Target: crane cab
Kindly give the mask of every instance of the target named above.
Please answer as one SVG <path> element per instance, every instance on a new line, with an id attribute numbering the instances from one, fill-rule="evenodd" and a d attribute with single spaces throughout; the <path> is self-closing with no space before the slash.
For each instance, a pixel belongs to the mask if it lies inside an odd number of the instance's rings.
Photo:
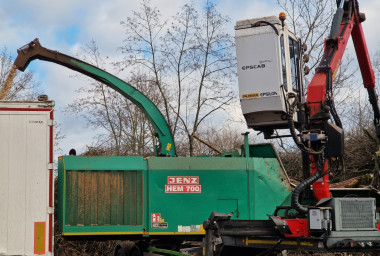
<path id="1" fill-rule="evenodd" d="M 284 27 L 278 17 L 275 16 L 263 17 L 263 18 L 243 20 L 237 22 L 235 28 L 235 33 L 237 60 L 239 89 L 239 93 L 242 111 L 247 123 L 248 127 L 265 133 L 274 129 L 287 128 L 287 113 L 286 94 L 289 92 L 295 92 L 298 96 L 299 101 L 304 102 L 304 91 L 302 82 L 301 61 L 301 48 L 300 41 L 296 37 L 288 28 L 284 23 Z M 294 114 L 294 120 L 297 124 L 299 118 Z"/>

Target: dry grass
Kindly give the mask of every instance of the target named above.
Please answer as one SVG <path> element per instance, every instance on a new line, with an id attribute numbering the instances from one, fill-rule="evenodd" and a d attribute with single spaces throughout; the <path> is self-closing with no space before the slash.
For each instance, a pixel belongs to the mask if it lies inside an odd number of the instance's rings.
<path id="1" fill-rule="evenodd" d="M 55 234 L 55 239 L 54 254 L 58 256 L 109 256 L 113 255 L 114 251 L 113 251 L 118 241 L 114 240 L 104 241 L 98 241 L 86 240 L 86 238 L 71 240 L 73 239 L 68 239 L 59 234 Z"/>

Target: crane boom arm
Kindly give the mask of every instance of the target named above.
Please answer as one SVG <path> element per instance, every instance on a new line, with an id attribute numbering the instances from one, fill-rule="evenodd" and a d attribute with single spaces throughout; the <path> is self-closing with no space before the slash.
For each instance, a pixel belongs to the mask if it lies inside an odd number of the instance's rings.
<path id="1" fill-rule="evenodd" d="M 380 113 L 377 101 L 377 96 L 375 92 L 375 81 L 374 74 L 370 60 L 366 43 L 362 28 L 361 23 L 365 18 L 359 11 L 358 0 L 341 0 L 334 18 L 329 38 L 325 39 L 325 45 L 324 54 L 313 78 L 308 87 L 308 91 L 306 105 L 308 112 L 310 129 L 320 129 L 324 131 L 326 126 L 327 121 L 330 117 L 329 113 L 331 113 L 337 126 L 343 128 L 339 119 L 336 113 L 333 101 L 332 84 L 342 59 L 348 40 L 352 36 L 357 57 L 361 71 L 364 87 L 368 90 L 369 99 L 374 112 L 374 121 L 377 137 L 380 138 L 380 130 L 379 125 Z M 325 175 L 323 178 L 313 183 L 313 190 L 317 199 L 327 198 L 330 197 L 328 175 Z M 315 162 L 314 157 L 312 157 L 312 176 L 318 171 Z M 325 174 L 328 170 L 327 158 L 322 168 Z"/>
<path id="2" fill-rule="evenodd" d="M 83 61 L 67 55 L 42 47 L 37 38 L 31 42 L 18 50 L 18 55 L 14 63 L 20 71 L 24 71 L 30 62 L 36 59 L 42 60 L 55 63 L 76 71 L 88 76 L 98 81 L 107 85 L 120 93 L 135 104 L 141 109 L 153 126 L 160 143 L 160 149 L 158 154 L 162 156 L 176 156 L 176 151 L 173 137 L 170 129 L 164 117 L 155 104 L 141 92 L 129 84 L 109 73 Z"/>
<path id="3" fill-rule="evenodd" d="M 365 38 L 361 24 L 363 14 L 359 13 L 359 8 L 356 0 L 346 1 L 345 9 L 343 9 L 343 5 L 337 10 L 337 14 L 339 21 L 334 20 L 331 30 L 330 36 L 325 42 L 325 48 L 323 57 L 317 69 L 316 73 L 308 87 L 308 96 L 307 101 L 310 119 L 318 119 L 323 117 L 323 107 L 329 102 L 328 96 L 332 89 L 332 84 L 342 59 L 348 40 L 352 36 L 353 41 L 362 76 L 364 87 L 368 90 L 371 105 L 372 105 L 375 117 L 375 123 L 380 117 L 380 113 L 375 93 L 375 80 L 374 73 L 370 59 Z M 342 0 L 341 3 L 345 2 Z"/>
<path id="4" fill-rule="evenodd" d="M 361 23 L 357 23 L 352 30 L 352 37 L 356 53 L 360 68 L 363 80 L 363 86 L 367 89 L 370 103 L 372 107 L 374 114 L 374 123 L 377 137 L 380 138 L 380 129 L 379 125 L 380 119 L 380 112 L 377 101 L 377 96 L 375 90 L 375 78 L 374 73 L 370 59 L 365 39 Z"/>

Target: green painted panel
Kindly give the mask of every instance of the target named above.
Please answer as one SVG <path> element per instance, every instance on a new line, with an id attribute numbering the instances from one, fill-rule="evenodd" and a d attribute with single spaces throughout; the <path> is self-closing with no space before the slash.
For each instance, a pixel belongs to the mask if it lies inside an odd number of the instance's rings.
<path id="1" fill-rule="evenodd" d="M 224 170 L 228 171 L 245 170 L 246 168 L 246 162 L 244 158 L 217 157 L 202 158 L 196 157 L 184 157 L 170 158 L 166 159 L 158 157 L 153 157 L 148 159 L 148 170 L 176 170 L 180 171 L 187 170 L 220 170 L 220 171 Z"/>
<path id="2" fill-rule="evenodd" d="M 64 169 L 67 170 L 128 170 L 141 170 L 146 169 L 145 162 L 142 157 L 138 156 L 135 157 L 133 156 L 126 157 L 120 156 L 96 157 L 92 156 L 65 156 L 61 158 L 63 159 L 62 164 L 64 164 Z"/>
<path id="3" fill-rule="evenodd" d="M 232 213 L 234 216 L 239 217 L 240 213 L 239 214 L 238 201 L 237 199 L 218 199 L 217 202 L 217 212 L 225 213 L 227 214 Z"/>
<path id="4" fill-rule="evenodd" d="M 123 225 L 106 225 L 102 226 L 65 226 L 64 228 L 64 232 L 62 232 L 66 235 L 93 235 L 91 234 L 98 235 L 112 235 L 112 233 L 117 233 L 121 234 L 126 233 L 132 233 L 132 232 L 141 234 L 143 231 L 143 225 L 131 225 L 127 226 Z"/>
<path id="5" fill-rule="evenodd" d="M 61 188 L 60 193 L 66 193 L 65 215 L 60 217 L 60 222 L 64 217 L 67 225 L 63 227 L 65 233 L 86 233 L 101 232 L 99 234 L 117 232 L 140 232 L 145 228 L 151 235 L 169 232 L 197 232 L 200 226 L 209 216 L 212 211 L 234 212 L 233 218 L 246 219 L 268 219 L 267 214 L 273 213 L 275 206 L 290 203 L 291 188 L 272 147 L 265 144 L 262 149 L 266 157 L 245 158 L 237 157 L 215 157 L 201 158 L 197 157 L 169 158 L 152 157 L 146 160 L 140 157 L 96 157 L 75 159 L 75 157 L 65 157 L 60 159 L 59 174 L 59 184 L 66 184 L 66 191 Z M 151 221 L 152 213 L 160 213 L 162 225 L 153 225 Z M 92 163 L 85 163 L 94 159 L 98 162 L 104 161 L 99 169 Z M 66 174 L 66 183 L 62 182 L 62 174 Z M 183 191 L 177 191 L 186 188 L 195 190 Z M 139 165 L 140 169 L 130 169 Z M 170 181 L 168 177 L 178 177 Z M 124 170 L 119 169 L 124 166 Z M 192 182 L 190 178 L 195 178 Z"/>
<path id="6" fill-rule="evenodd" d="M 256 210 L 253 215 L 253 219 L 266 219 L 268 214 L 272 214 L 275 210 L 276 206 L 285 205 L 290 205 L 291 193 L 292 189 L 285 174 L 282 169 L 277 159 L 265 158 L 253 158 L 252 160 L 254 165 L 253 178 L 253 183 L 254 191 L 252 199 L 255 203 L 255 208 Z"/>
<path id="7" fill-rule="evenodd" d="M 277 158 L 277 155 L 274 148 L 272 144 L 264 143 L 265 144 L 261 144 L 249 145 L 249 153 L 250 157 L 267 158 Z"/>
<path id="8" fill-rule="evenodd" d="M 174 159 L 152 158 L 148 160 L 149 174 L 149 213 L 158 213 L 167 225 L 165 229 L 158 229 L 151 223 L 149 227 L 149 232 L 180 232 L 186 230 L 193 231 L 193 227 L 202 224 L 209 216 L 212 211 L 223 211 L 227 213 L 234 212 L 233 218 L 246 219 L 267 219 L 267 213 L 273 213 L 276 206 L 288 203 L 290 199 L 291 188 L 277 158 L 216 158 L 180 158 Z M 201 193 L 168 193 L 164 186 L 169 184 L 168 177 L 197 177 L 201 186 Z"/>
<path id="9" fill-rule="evenodd" d="M 159 213 L 164 222 L 167 223 L 167 228 L 157 228 L 150 223 L 149 228 L 149 232 L 180 232 L 184 230 L 188 232 L 197 232 L 197 228 L 208 218 L 212 211 L 217 211 L 224 210 L 226 214 L 231 212 L 231 206 L 234 213 L 233 218 L 249 219 L 249 204 L 247 174 L 247 163 L 245 158 L 228 158 L 214 157 L 212 158 L 180 158 L 174 159 L 152 158 L 148 159 L 149 173 L 149 216 L 153 213 Z M 167 177 L 195 177 L 197 185 L 201 185 L 201 193 L 169 193 L 166 186 L 172 183 Z M 227 204 L 221 205 L 222 199 Z M 234 206 L 228 204 L 233 202 Z"/>

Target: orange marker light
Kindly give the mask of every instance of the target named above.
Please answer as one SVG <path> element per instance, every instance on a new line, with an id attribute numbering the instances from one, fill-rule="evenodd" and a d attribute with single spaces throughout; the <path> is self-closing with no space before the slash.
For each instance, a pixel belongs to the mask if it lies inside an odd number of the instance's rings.
<path id="1" fill-rule="evenodd" d="M 286 14 L 283 12 L 282 11 L 279 15 L 279 18 L 282 22 L 285 21 L 286 17 Z"/>

